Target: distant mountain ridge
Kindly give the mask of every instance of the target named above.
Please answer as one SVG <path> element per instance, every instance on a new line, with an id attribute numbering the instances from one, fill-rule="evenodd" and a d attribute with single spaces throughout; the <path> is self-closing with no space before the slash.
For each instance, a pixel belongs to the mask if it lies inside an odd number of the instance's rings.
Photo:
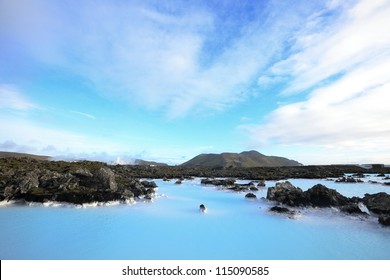
<path id="1" fill-rule="evenodd" d="M 26 158 L 38 160 L 62 160 L 70 162 L 87 160 L 88 159 L 76 158 L 53 157 L 50 156 L 40 155 L 38 155 L 25 153 L 11 152 L 0 151 L 0 158 Z M 150 161 L 139 159 L 135 159 L 131 162 L 127 162 L 123 161 L 118 157 L 115 161 L 110 162 L 106 162 L 109 164 L 132 165 L 153 166 L 168 166 L 168 164 L 154 161 Z M 93 160 L 91 161 L 95 161 L 97 160 Z"/>
<path id="2" fill-rule="evenodd" d="M 191 167 L 269 167 L 292 166 L 301 166 L 302 164 L 294 160 L 288 159 L 283 157 L 271 156 L 267 156 L 256 151 L 252 150 L 253 151 L 246 151 L 239 153 L 232 153 L 210 154 L 201 154 L 182 164 L 180 166 Z"/>
<path id="3" fill-rule="evenodd" d="M 24 153 L 10 152 L 8 152 L 0 151 L 0 158 L 28 158 L 38 160 L 49 160 L 50 158 L 50 156 L 37 155 Z"/>

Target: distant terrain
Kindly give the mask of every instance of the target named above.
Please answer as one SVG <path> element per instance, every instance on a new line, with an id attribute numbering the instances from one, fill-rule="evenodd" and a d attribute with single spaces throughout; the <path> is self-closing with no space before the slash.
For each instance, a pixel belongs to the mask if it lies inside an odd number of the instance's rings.
<path id="1" fill-rule="evenodd" d="M 157 162 L 153 161 L 148 161 L 140 159 L 136 159 L 134 162 L 135 165 L 139 165 L 154 166 L 168 166 L 168 164 L 164 163 Z"/>
<path id="2" fill-rule="evenodd" d="M 246 151 L 239 153 L 232 153 L 210 154 L 201 154 L 186 162 L 182 164 L 182 166 L 189 167 L 211 167 L 209 168 L 218 167 L 270 167 L 293 166 L 302 166 L 302 164 L 294 160 L 291 160 L 283 157 L 271 156 L 267 156 L 256 151 L 252 150 L 253 151 Z"/>
<path id="3" fill-rule="evenodd" d="M 229 165 L 225 167 L 184 166 L 128 165 L 111 165 L 103 162 L 93 161 L 65 161 L 43 160 L 50 157 L 0 152 L 0 201 L 19 200 L 30 202 L 45 202 L 49 201 L 66 202 L 75 204 L 92 203 L 103 203 L 111 201 L 131 201 L 138 198 L 152 199 L 154 195 L 156 186 L 154 182 L 147 181 L 143 179 L 176 179 L 178 184 L 183 180 L 196 177 L 207 178 L 232 178 L 261 181 L 268 180 L 279 180 L 293 178 L 343 178 L 345 173 L 355 174 L 360 177 L 364 173 L 373 173 L 380 174 L 386 179 L 385 174 L 390 174 L 390 169 L 380 165 L 374 165 L 370 170 L 358 166 L 344 165 L 318 166 L 244 167 L 236 167 Z M 240 153 L 241 158 L 251 158 L 254 162 L 253 152 Z M 347 178 L 339 182 L 351 182 Z M 237 189 L 241 189 L 242 185 L 234 185 Z M 382 185 L 388 185 L 387 181 L 383 181 Z"/>
<path id="4" fill-rule="evenodd" d="M 50 156 L 38 155 L 24 153 L 8 152 L 4 152 L 0 151 L 0 158 L 26 158 L 38 160 L 49 160 L 50 158 Z"/>
<path id="5" fill-rule="evenodd" d="M 16 159 L 25 158 L 37 160 L 56 160 L 56 158 L 54 157 L 42 155 L 38 155 L 25 153 L 12 152 L 8 152 L 0 151 L 0 158 L 18 158 Z M 133 164 L 135 165 L 148 166 L 166 166 L 169 164 L 152 161 L 148 161 L 140 159 L 135 159 Z M 64 161 L 84 161 L 84 159 L 80 159 L 74 158 L 72 159 L 68 159 Z"/>

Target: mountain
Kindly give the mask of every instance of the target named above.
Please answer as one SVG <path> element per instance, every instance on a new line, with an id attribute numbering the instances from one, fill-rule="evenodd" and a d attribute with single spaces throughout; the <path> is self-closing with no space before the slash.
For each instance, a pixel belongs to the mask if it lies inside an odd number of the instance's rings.
<path id="1" fill-rule="evenodd" d="M 36 155 L 24 153 L 8 152 L 6 152 L 0 151 L 0 158 L 28 158 L 38 160 L 48 160 L 51 158 L 48 156 Z"/>
<path id="2" fill-rule="evenodd" d="M 289 166 L 301 166 L 302 164 L 296 161 L 288 159 L 283 157 L 269 156 L 264 155 L 256 151 L 246 151 L 239 153 L 233 153 L 211 154 L 201 154 L 186 162 L 182 164 L 182 166 L 189 167 L 266 167 Z"/>

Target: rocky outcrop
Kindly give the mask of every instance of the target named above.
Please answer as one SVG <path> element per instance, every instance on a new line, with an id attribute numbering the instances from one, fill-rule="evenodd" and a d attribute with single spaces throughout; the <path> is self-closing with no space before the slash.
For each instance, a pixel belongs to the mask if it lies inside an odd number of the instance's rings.
<path id="1" fill-rule="evenodd" d="M 300 188 L 293 186 L 289 181 L 278 183 L 273 187 L 268 188 L 267 199 L 273 201 L 286 205 L 296 207 L 335 207 L 344 213 L 356 215 L 367 216 L 373 214 L 379 216 L 378 220 L 382 225 L 389 226 L 390 224 L 390 195 L 386 193 L 382 192 L 375 194 L 366 194 L 363 198 L 355 197 L 349 198 L 342 195 L 335 190 L 320 184 L 314 186 L 306 191 L 302 191 Z M 287 211 L 288 208 L 276 206 L 271 211 L 282 213 Z"/>
<path id="2" fill-rule="evenodd" d="M 300 188 L 293 186 L 290 182 L 286 181 L 286 182 L 277 183 L 274 187 L 270 187 L 267 192 L 267 199 L 281 203 L 287 205 L 296 207 L 303 206 L 322 207 L 341 206 L 345 205 L 349 203 L 349 199 L 343 196 L 334 189 L 330 189 L 320 184 L 316 185 L 304 192 Z"/>
<path id="3" fill-rule="evenodd" d="M 239 192 L 254 191 L 258 191 L 258 188 L 256 187 L 254 182 L 244 183 L 236 183 L 236 179 L 202 179 L 200 184 L 209 185 L 225 187 L 228 190 Z"/>
<path id="4" fill-rule="evenodd" d="M 362 207 L 359 206 L 359 203 L 350 203 L 346 205 L 340 207 L 340 211 L 345 213 L 347 214 L 358 215 L 367 216 L 370 214 L 362 210 Z"/>
<path id="5" fill-rule="evenodd" d="M 66 202 L 75 204 L 79 204 L 97 202 L 122 201 L 130 201 L 136 198 L 153 198 L 157 186 L 155 183 L 132 178 L 124 172 L 115 172 L 111 167 L 101 163 L 85 162 L 79 162 L 71 163 L 59 162 L 37 161 L 29 159 L 23 159 L 23 163 L 18 160 L 12 161 L 12 165 L 2 164 L 0 171 L 0 200 L 23 200 L 29 202 L 44 202 L 49 201 Z M 16 161 L 20 165 L 15 165 Z"/>
<path id="6" fill-rule="evenodd" d="M 270 200 L 274 201 L 287 205 L 296 207 L 303 206 L 308 206 L 309 204 L 306 198 L 302 189 L 296 187 L 291 184 L 291 183 L 287 181 L 285 182 L 280 182 L 276 183 L 275 187 L 272 187 L 268 188 L 267 195 L 267 199 Z"/>
<path id="7" fill-rule="evenodd" d="M 118 188 L 115 178 L 115 175 L 113 171 L 107 167 L 101 167 L 93 172 L 93 176 L 91 178 L 93 182 L 97 189 L 116 191 Z"/>
<path id="8" fill-rule="evenodd" d="M 390 226 L 390 215 L 380 215 L 378 219 L 378 222 L 384 226 Z"/>
<path id="9" fill-rule="evenodd" d="M 245 198 L 250 199 L 256 199 L 257 198 L 255 194 L 251 193 L 247 193 L 245 196 Z"/>
<path id="10" fill-rule="evenodd" d="M 382 192 L 374 194 L 365 194 L 364 198 L 362 200 L 368 209 L 370 211 L 376 214 L 383 214 L 390 215 L 390 195 L 386 193 Z"/>
<path id="11" fill-rule="evenodd" d="M 363 180 L 359 179 L 360 178 L 364 178 L 360 176 L 358 176 L 359 178 L 355 178 L 351 176 L 344 176 L 342 177 L 341 177 L 335 180 L 335 182 L 340 183 L 360 183 L 364 182 Z"/>
<path id="12" fill-rule="evenodd" d="M 328 188 L 326 186 L 319 184 L 318 184 L 304 192 L 304 196 L 305 196 L 307 200 L 309 205 L 316 207 L 322 207 L 343 206 L 348 204 L 350 200 L 346 197 L 337 192 L 336 190 Z"/>
<path id="13" fill-rule="evenodd" d="M 202 179 L 201 182 L 201 184 L 209 185 L 220 186 L 234 186 L 235 182 L 235 179 Z"/>

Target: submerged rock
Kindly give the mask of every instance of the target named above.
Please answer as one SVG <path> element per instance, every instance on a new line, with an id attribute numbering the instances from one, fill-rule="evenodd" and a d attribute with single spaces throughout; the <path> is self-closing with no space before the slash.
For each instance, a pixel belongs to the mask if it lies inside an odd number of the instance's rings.
<path id="1" fill-rule="evenodd" d="M 247 193 L 245 196 L 245 198 L 250 199 L 256 199 L 257 198 L 255 194 L 251 193 Z"/>
<path id="2" fill-rule="evenodd" d="M 390 215 L 380 215 L 378 219 L 378 222 L 384 226 L 390 226 Z"/>
<path id="3" fill-rule="evenodd" d="M 274 212 L 280 214 L 285 215 L 289 218 L 291 219 L 295 219 L 299 217 L 300 215 L 300 213 L 294 210 L 290 210 L 289 208 L 278 206 L 274 206 L 269 209 L 270 212 Z"/>
<path id="4" fill-rule="evenodd" d="M 291 211 L 291 210 L 285 207 L 275 206 L 274 206 L 269 209 L 269 210 L 273 212 L 282 213 L 290 213 Z"/>

